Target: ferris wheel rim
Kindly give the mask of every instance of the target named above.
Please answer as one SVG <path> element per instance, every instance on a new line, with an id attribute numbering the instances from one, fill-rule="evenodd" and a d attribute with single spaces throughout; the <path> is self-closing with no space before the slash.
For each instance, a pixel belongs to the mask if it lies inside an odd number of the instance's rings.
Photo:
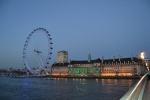
<path id="1" fill-rule="evenodd" d="M 34 29 L 28 36 L 25 42 L 23 50 L 23 62 L 25 67 L 32 73 L 37 73 L 42 71 L 43 70 L 45 69 L 43 67 L 45 67 L 48 65 L 51 58 L 52 52 L 52 48 L 53 50 L 52 45 L 53 43 L 50 41 L 52 40 L 51 36 L 48 31 L 44 28 L 39 27 L 39 28 Z M 30 39 L 33 34 L 36 34 L 37 30 L 38 31 L 41 30 L 43 31 L 43 34 L 45 34 L 48 40 L 48 52 L 47 57 L 44 63 L 44 64 L 45 65 L 41 68 L 35 70 L 31 69 L 31 68 L 28 63 L 26 56 L 26 50 L 27 50 Z"/>

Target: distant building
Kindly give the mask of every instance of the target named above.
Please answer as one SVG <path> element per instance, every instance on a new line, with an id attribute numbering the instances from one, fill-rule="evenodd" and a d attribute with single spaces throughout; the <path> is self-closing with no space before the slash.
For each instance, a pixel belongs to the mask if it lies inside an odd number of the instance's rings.
<path id="1" fill-rule="evenodd" d="M 130 57 L 132 58 L 127 58 L 111 59 L 107 59 L 102 61 L 100 68 L 101 69 L 100 71 L 100 75 L 103 76 L 129 76 L 140 75 L 144 75 L 146 72 L 147 71 L 145 63 L 143 60 L 135 57 Z"/>
<path id="2" fill-rule="evenodd" d="M 57 55 L 57 63 L 68 63 L 68 52 L 66 51 L 59 51 Z"/>
<path id="3" fill-rule="evenodd" d="M 147 69 L 150 71 L 150 59 L 146 58 L 148 59 L 144 59 L 144 60 L 146 64 Z"/>
<path id="4" fill-rule="evenodd" d="M 90 60 L 88 57 L 88 60 L 81 60 L 83 61 L 79 60 L 81 61 L 77 60 L 79 61 L 75 60 L 72 60 L 68 66 L 69 71 L 68 69 L 68 75 L 74 76 L 73 75 L 77 76 L 75 75 L 80 76 L 86 76 L 90 75 L 99 76 L 100 74 L 100 68 L 101 60 L 99 58 L 94 60 Z"/>
<path id="5" fill-rule="evenodd" d="M 69 63 L 54 63 L 51 68 L 51 75 L 60 76 L 64 76 L 68 75 L 68 69 L 69 71 L 68 66 Z"/>
<path id="6" fill-rule="evenodd" d="M 115 57 L 112 59 L 103 59 L 105 58 L 100 59 L 100 58 L 93 60 L 91 60 L 91 56 L 89 52 L 88 59 L 86 60 L 72 60 L 68 63 L 67 61 L 69 60 L 64 60 L 63 56 L 62 58 L 60 57 L 65 55 L 64 51 L 60 51 L 59 53 L 58 51 L 58 63 L 54 63 L 51 68 L 51 75 L 66 76 L 64 75 L 75 76 L 128 76 L 143 75 L 148 71 L 146 66 L 146 62 L 142 59 L 141 58 L 133 57 L 133 56 L 129 58 L 122 58 L 119 56 L 120 57 L 116 59 Z M 68 56 L 68 53 L 67 54 Z"/>

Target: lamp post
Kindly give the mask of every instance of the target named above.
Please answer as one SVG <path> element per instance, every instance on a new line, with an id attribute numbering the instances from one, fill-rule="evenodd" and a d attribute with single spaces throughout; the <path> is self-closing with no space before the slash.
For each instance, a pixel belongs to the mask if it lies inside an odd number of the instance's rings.
<path id="1" fill-rule="evenodd" d="M 141 59 L 144 60 L 145 56 L 145 52 L 144 54 L 143 50 L 140 54 Z"/>

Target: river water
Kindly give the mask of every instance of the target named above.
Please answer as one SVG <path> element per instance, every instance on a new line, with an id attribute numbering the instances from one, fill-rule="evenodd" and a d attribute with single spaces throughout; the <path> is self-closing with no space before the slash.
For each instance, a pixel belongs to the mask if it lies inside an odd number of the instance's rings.
<path id="1" fill-rule="evenodd" d="M 48 78 L 14 78 L 4 77 L 0 77 L 0 100 L 118 100 L 125 94 L 127 90 L 137 82 L 138 82 L 138 79 L 73 79 L 61 78 L 57 78 L 52 80 Z"/>

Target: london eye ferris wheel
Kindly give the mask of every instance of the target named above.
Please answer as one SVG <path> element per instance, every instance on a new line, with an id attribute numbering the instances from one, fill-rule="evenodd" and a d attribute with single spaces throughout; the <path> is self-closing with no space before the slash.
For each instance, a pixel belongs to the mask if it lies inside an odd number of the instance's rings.
<path id="1" fill-rule="evenodd" d="M 43 28 L 37 28 L 35 29 L 30 33 L 25 42 L 23 50 L 23 61 L 24 65 L 29 72 L 33 74 L 40 74 L 43 70 L 47 75 L 47 71 L 45 69 L 49 64 L 51 58 L 52 52 L 52 48 L 53 50 L 52 45 L 52 40 L 51 36 L 47 30 Z"/>

